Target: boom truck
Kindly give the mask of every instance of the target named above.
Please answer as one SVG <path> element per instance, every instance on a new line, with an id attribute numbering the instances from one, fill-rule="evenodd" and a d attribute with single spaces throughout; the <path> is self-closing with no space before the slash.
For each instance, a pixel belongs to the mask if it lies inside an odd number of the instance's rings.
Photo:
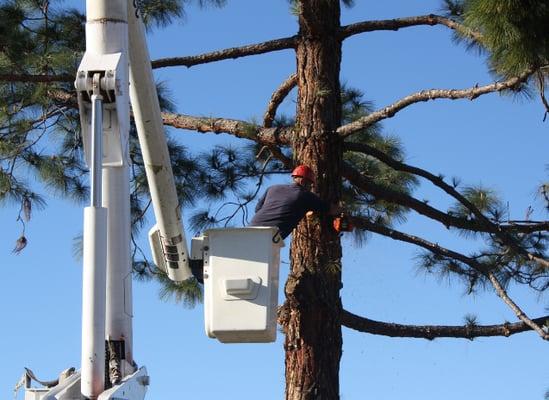
<path id="1" fill-rule="evenodd" d="M 145 166 L 156 223 L 149 233 L 154 263 L 174 281 L 192 279 L 191 262 L 203 269 L 205 330 L 207 335 L 225 343 L 272 342 L 276 337 L 276 315 L 280 242 L 276 241 L 276 228 L 266 227 L 212 229 L 193 239 L 190 254 L 187 245 L 150 60 L 145 38 L 144 27 L 135 2 L 131 0 L 87 0 L 86 5 L 86 49 L 75 80 L 85 156 L 90 172 L 90 205 L 84 208 L 83 226 L 82 325 L 81 369 L 70 368 L 62 372 L 57 380 L 45 383 L 45 387 L 32 387 L 33 373 L 28 369 L 19 385 L 25 386 L 25 400 L 52 400 L 113 399 L 144 400 L 149 380 L 146 368 L 137 364 L 134 358 L 132 335 L 132 266 L 130 252 L 130 204 L 129 151 L 130 103 Z"/>

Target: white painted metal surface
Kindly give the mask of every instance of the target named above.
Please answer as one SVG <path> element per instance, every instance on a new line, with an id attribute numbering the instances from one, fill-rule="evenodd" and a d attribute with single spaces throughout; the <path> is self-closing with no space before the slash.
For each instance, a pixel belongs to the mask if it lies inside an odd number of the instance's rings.
<path id="1" fill-rule="evenodd" d="M 105 232 L 107 221 L 107 209 L 99 207 L 85 207 L 84 212 L 84 237 L 83 260 L 82 329 L 81 367 L 82 371 L 82 394 L 89 398 L 96 398 L 104 389 L 105 365 L 105 320 L 106 286 L 106 259 L 107 243 Z"/>
<path id="2" fill-rule="evenodd" d="M 124 341 L 125 358 L 128 363 L 133 363 L 132 338 L 132 325 L 130 236 L 129 141 L 129 95 L 127 3 L 125 0 L 97 0 L 86 2 L 87 21 L 86 26 L 86 55 L 93 57 L 120 54 L 119 65 L 116 74 L 116 108 L 117 124 L 112 125 L 112 140 L 106 139 L 104 148 L 120 148 L 120 159 L 115 162 L 105 159 L 103 173 L 103 206 L 108 209 L 107 235 L 108 244 L 107 249 L 106 335 L 107 340 Z M 107 70 L 105 77 L 109 79 Z"/>
<path id="3" fill-rule="evenodd" d="M 70 376 L 62 381 L 56 386 L 46 393 L 42 400 L 82 400 L 80 389 L 81 389 L 81 372 L 76 372 Z"/>
<path id="4" fill-rule="evenodd" d="M 225 343 L 273 342 L 276 338 L 276 313 L 278 300 L 280 249 L 284 242 L 273 243 L 273 238 L 277 233 L 276 228 L 260 227 L 214 229 L 204 232 L 204 252 L 205 328 L 207 335 Z"/>
<path id="5" fill-rule="evenodd" d="M 92 207 L 85 210 L 82 348 L 82 373 L 81 392 L 86 398 L 96 399 L 104 390 L 105 362 L 105 339 L 124 342 L 125 358 L 129 365 L 133 365 L 132 344 L 132 326 L 130 233 L 129 160 L 129 102 L 127 0 L 98 0 L 86 2 L 86 51 L 78 71 L 75 84 L 77 91 L 87 163 L 95 169 L 92 178 Z M 92 110 L 94 104 L 102 99 L 103 116 Z M 101 126 L 99 139 L 94 133 L 92 125 L 96 128 Z"/>
<path id="6" fill-rule="evenodd" d="M 204 259 L 203 258 L 204 236 L 199 236 L 201 237 L 193 237 L 191 240 L 191 259 L 200 260 Z"/>
<path id="7" fill-rule="evenodd" d="M 132 109 L 136 125 L 157 225 L 148 233 L 156 265 L 167 273 L 170 278 L 175 281 L 182 281 L 190 278 L 192 274 L 189 267 L 187 246 L 173 174 L 154 80 L 142 21 L 135 9 L 132 1 L 128 1 L 132 11 L 129 15 L 130 77 L 130 92 Z"/>
<path id="8" fill-rule="evenodd" d="M 33 388 L 25 391 L 25 393 L 24 400 L 43 400 L 44 396 L 49 392 L 49 389 L 45 388 Z"/>
<path id="9" fill-rule="evenodd" d="M 145 367 L 142 367 L 132 374 L 127 376 L 117 385 L 99 394 L 96 400 L 143 400 L 145 396 L 150 379 L 148 375 Z M 80 392 L 81 380 L 81 375 L 79 371 L 60 382 L 58 385 L 52 388 L 27 388 L 25 392 L 25 400 L 83 400 Z"/>
<path id="10" fill-rule="evenodd" d="M 103 125 L 102 98 L 100 94 L 101 74 L 92 70 L 85 70 L 86 79 L 91 78 L 91 92 L 91 96 L 90 145 L 91 205 L 84 209 L 83 283 L 82 298 L 82 338 L 81 357 L 83 378 L 81 389 L 83 395 L 90 398 L 94 398 L 104 390 L 105 363 L 105 348 L 104 344 L 105 332 L 106 259 L 107 245 L 106 231 L 107 223 L 107 210 L 101 206 L 102 200 L 102 159 Z M 90 84 L 89 80 L 83 84 Z"/>
<path id="11" fill-rule="evenodd" d="M 119 384 L 103 392 L 98 398 L 98 400 L 140 400 L 144 399 L 150 379 L 148 375 L 145 367 L 141 367 L 140 369 L 124 378 Z"/>
<path id="12" fill-rule="evenodd" d="M 32 371 L 27 370 L 27 374 L 21 379 L 25 378 L 25 400 L 55 400 L 59 399 L 68 400 L 82 400 L 82 397 L 80 389 L 80 372 L 74 371 L 74 368 L 68 368 L 60 373 L 59 378 L 56 385 L 52 387 L 45 387 L 39 388 L 31 387 L 31 383 L 34 376 L 28 374 L 30 372 L 32 375 Z M 14 398 L 18 398 L 17 395 L 18 385 L 15 390 Z"/>
<path id="13" fill-rule="evenodd" d="M 130 223 L 129 169 L 126 164 L 124 167 L 115 167 L 105 168 L 103 176 L 104 205 L 108 210 L 108 229 L 107 233 L 108 243 L 107 251 L 106 334 L 106 340 L 124 341 L 124 358 L 129 364 L 133 363 L 133 343 L 132 320 L 133 315 L 132 300 L 132 283 L 131 274 L 132 270 L 130 250 Z"/>
<path id="14" fill-rule="evenodd" d="M 101 77 L 101 92 L 105 95 L 103 105 L 103 136 L 102 140 L 104 144 L 102 153 L 104 166 L 121 166 L 127 157 L 124 151 L 122 139 L 120 133 L 120 121 L 124 125 L 124 111 L 129 109 L 123 103 L 123 98 L 120 84 L 121 78 L 124 74 L 124 59 L 121 52 L 109 54 L 97 54 L 86 51 L 80 64 L 75 83 L 77 89 L 83 145 L 87 165 L 92 165 L 91 155 L 92 141 L 91 134 L 92 114 L 91 110 L 92 104 L 89 99 L 92 95 L 93 77 L 98 72 Z"/>
<path id="15" fill-rule="evenodd" d="M 103 147 L 103 131 L 102 127 L 103 123 L 103 99 L 101 95 L 93 94 L 91 97 L 92 112 L 91 127 L 92 134 L 90 169 L 90 176 L 91 186 L 90 190 L 91 204 L 92 207 L 101 207 L 102 201 L 102 169 Z M 95 74 L 96 80 L 93 85 L 100 85 L 100 74 Z M 99 92 L 99 88 L 95 88 L 95 92 Z"/>

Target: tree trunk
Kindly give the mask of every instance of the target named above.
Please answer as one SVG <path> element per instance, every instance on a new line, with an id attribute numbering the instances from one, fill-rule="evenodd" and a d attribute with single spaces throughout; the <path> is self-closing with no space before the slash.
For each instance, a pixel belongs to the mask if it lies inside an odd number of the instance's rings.
<path id="1" fill-rule="evenodd" d="M 291 272 L 285 287 L 287 301 L 284 308 L 284 317 L 286 361 L 286 399 L 339 399 L 339 367 L 342 343 L 340 318 L 341 304 L 339 293 L 341 286 L 341 248 L 338 236 L 331 227 L 331 219 L 315 216 L 302 220 L 294 234 L 291 250 Z M 339 76 L 341 56 L 341 44 L 338 35 L 340 13 L 339 0 L 302 0 L 300 4 L 299 19 L 300 31 L 297 49 L 298 98 L 296 135 L 292 143 L 295 164 L 305 164 L 312 168 L 317 178 L 314 191 L 329 203 L 338 202 L 341 194 L 341 171 L 342 145 L 335 132 L 341 121 L 341 105 Z"/>

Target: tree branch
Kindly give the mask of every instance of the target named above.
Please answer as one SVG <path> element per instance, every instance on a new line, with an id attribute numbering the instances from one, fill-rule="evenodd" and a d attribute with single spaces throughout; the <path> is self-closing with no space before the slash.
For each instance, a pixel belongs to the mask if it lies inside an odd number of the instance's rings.
<path id="1" fill-rule="evenodd" d="M 462 254 L 445 248 L 419 237 L 401 232 L 391 228 L 378 224 L 372 222 L 366 218 L 353 216 L 352 221 L 355 227 L 377 233 L 381 235 L 389 237 L 395 240 L 406 242 L 423 248 L 437 255 L 447 258 L 451 258 L 460 261 L 478 271 L 482 272 L 486 272 L 486 268 L 475 260 Z"/>
<path id="2" fill-rule="evenodd" d="M 296 45 L 297 35 L 294 36 L 272 40 L 260 43 L 216 51 L 193 56 L 166 58 L 152 61 L 152 68 L 160 68 L 176 66 L 182 66 L 191 67 L 196 65 L 260 54 L 294 48 Z M 479 40 L 480 35 L 466 28 L 462 25 L 450 19 L 441 16 L 433 15 L 422 16 L 382 21 L 368 21 L 350 25 L 341 28 L 341 40 L 361 32 L 380 30 L 395 30 L 409 26 L 422 25 L 432 25 L 441 24 L 464 34 L 475 40 Z"/>
<path id="3" fill-rule="evenodd" d="M 545 78 L 544 74 L 540 68 L 537 73 L 539 88 L 539 92 L 542 103 L 543 104 L 545 108 L 545 112 L 544 116 L 543 121 L 545 121 L 549 112 L 549 103 L 546 98 L 545 95 Z"/>
<path id="4" fill-rule="evenodd" d="M 191 130 L 203 133 L 210 132 L 218 134 L 221 133 L 226 133 L 236 137 L 252 140 L 260 144 L 269 145 L 269 144 L 278 145 L 286 143 L 293 131 L 292 127 L 276 128 L 263 128 L 257 125 L 240 120 L 211 117 L 198 117 L 180 114 L 162 113 L 163 121 L 164 125 L 170 126 L 181 129 Z"/>
<path id="5" fill-rule="evenodd" d="M 279 136 L 287 137 L 292 134 L 292 128 L 265 128 L 239 120 L 216 118 L 201 118 L 178 114 L 162 113 L 163 121 L 164 125 L 200 132 L 226 133 L 239 138 L 248 139 L 263 145 L 270 150 L 271 154 L 283 164 L 285 168 L 291 168 L 293 162 L 281 152 L 277 145 L 280 145 Z"/>
<path id="6" fill-rule="evenodd" d="M 297 74 L 294 73 L 288 77 L 272 95 L 263 119 L 263 126 L 267 128 L 271 128 L 275 117 L 277 109 L 282 102 L 287 96 L 292 89 L 296 86 L 297 82 Z"/>
<path id="7" fill-rule="evenodd" d="M 547 333 L 540 327 L 539 323 L 529 318 L 517 305 L 509 296 L 493 273 L 489 272 L 487 275 L 493 286 L 496 291 L 497 295 L 509 306 L 521 321 L 539 334 L 541 338 L 545 340 L 549 340 L 549 333 Z"/>
<path id="8" fill-rule="evenodd" d="M 520 75 L 503 81 L 479 87 L 477 86 L 471 88 L 459 90 L 455 89 L 438 89 L 424 90 L 405 97 L 390 105 L 348 124 L 342 126 L 337 129 L 337 133 L 342 137 L 346 137 L 370 126 L 384 119 L 390 118 L 403 109 L 415 103 L 444 98 L 453 100 L 466 98 L 472 100 L 482 95 L 514 88 L 527 80 L 535 71 L 532 67 Z"/>
<path id="9" fill-rule="evenodd" d="M 220 50 L 193 56 L 181 57 L 165 58 L 152 61 L 152 69 L 177 66 L 185 66 L 189 68 L 196 65 L 209 63 L 229 59 L 234 59 L 247 56 L 261 54 L 288 49 L 295 48 L 297 36 L 277 39 L 255 44 L 236 47 Z"/>
<path id="10" fill-rule="evenodd" d="M 271 128 L 276 114 L 277 109 L 279 106 L 289 93 L 297 84 L 297 74 L 294 73 L 288 77 L 272 95 L 263 119 L 263 124 L 264 128 Z M 291 168 L 292 164 L 292 160 L 285 156 L 279 148 L 279 147 L 273 144 L 266 145 L 275 158 L 281 161 L 286 168 Z"/>
<path id="11" fill-rule="evenodd" d="M 184 66 L 189 67 L 229 59 L 234 59 L 242 57 L 295 48 L 298 35 L 276 39 L 260 43 L 225 49 L 192 56 L 164 58 L 152 61 L 152 69 L 178 66 Z M 477 41 L 481 38 L 479 34 L 448 18 L 435 15 L 420 16 L 390 20 L 366 21 L 341 27 L 341 39 L 363 32 L 383 30 L 396 30 L 410 26 L 425 25 L 443 25 L 462 33 Z M 0 74 L 0 81 L 19 82 L 72 82 L 75 77 L 67 74 L 53 75 L 7 74 Z"/>
<path id="12" fill-rule="evenodd" d="M 488 219 L 475 207 L 471 205 L 476 211 L 474 220 L 456 217 L 443 212 L 433 207 L 406 194 L 389 189 L 377 184 L 371 179 L 364 176 L 358 171 L 347 164 L 343 164 L 343 176 L 353 184 L 365 192 L 377 197 L 412 209 L 419 213 L 444 224 L 447 228 L 452 227 L 469 230 L 477 232 L 483 232 L 493 234 L 515 251 L 530 260 L 535 262 L 543 268 L 549 268 L 549 261 L 539 256 L 532 254 L 517 244 L 515 240 Z"/>
<path id="13" fill-rule="evenodd" d="M 485 266 L 475 260 L 462 254 L 452 251 L 421 238 L 401 232 L 395 230 L 378 224 L 375 224 L 364 218 L 354 217 L 353 221 L 357 227 L 381 234 L 392 238 L 393 239 L 410 243 L 426 249 L 433 253 L 446 258 L 452 258 L 462 262 L 483 275 L 487 276 L 499 297 L 504 301 L 524 324 L 534 330 L 545 340 L 549 340 L 549 334 L 544 331 L 537 323 L 529 318 L 508 295 L 492 271 L 487 270 Z"/>
<path id="14" fill-rule="evenodd" d="M 184 66 L 189 67 L 229 59 L 234 59 L 242 57 L 295 48 L 297 36 L 292 36 L 268 41 L 260 43 L 216 51 L 193 56 L 165 58 L 151 61 L 152 69 L 178 66 Z M 35 83 L 42 82 L 46 83 L 57 82 L 73 82 L 75 77 L 67 74 L 51 75 L 11 74 L 0 74 L 0 81 L 13 82 L 31 82 Z"/>
<path id="15" fill-rule="evenodd" d="M 0 74 L 0 82 L 9 82 L 32 83 L 41 83 L 64 82 L 74 82 L 76 77 L 68 74 L 50 75 L 46 75 L 38 74 L 40 75 L 26 74 Z"/>
<path id="16" fill-rule="evenodd" d="M 524 233 L 530 233 L 548 231 L 549 229 L 549 221 L 507 221 L 507 223 L 501 225 L 502 229 L 508 231 Z"/>
<path id="17" fill-rule="evenodd" d="M 468 325 L 462 326 L 406 325 L 391 323 L 381 322 L 358 316 L 348 311 L 343 310 L 341 316 L 342 325 L 348 328 L 367 333 L 392 337 L 396 337 L 419 338 L 431 340 L 438 338 L 461 338 L 472 339 L 476 337 L 508 336 L 519 333 L 531 330 L 532 328 L 523 322 L 511 323 L 506 323 L 499 325 Z M 533 319 L 534 323 L 539 326 L 549 321 L 549 316 Z"/>
<path id="18" fill-rule="evenodd" d="M 402 28 L 423 25 L 442 25 L 454 30 L 468 37 L 477 42 L 481 42 L 482 36 L 479 32 L 474 31 L 451 19 L 437 15 L 432 14 L 426 15 L 388 20 L 366 21 L 348 25 L 341 28 L 341 38 L 345 39 L 353 35 L 368 32 L 384 30 L 391 30 L 396 31 Z"/>
<path id="19" fill-rule="evenodd" d="M 377 149 L 365 143 L 345 142 L 344 146 L 344 150 L 363 153 L 376 158 L 392 168 L 396 170 L 401 171 L 420 176 L 426 179 L 455 199 L 471 211 L 480 222 L 483 222 L 488 230 L 495 233 L 501 230 L 525 233 L 530 233 L 549 229 L 549 221 L 540 221 L 536 223 L 530 223 L 527 225 L 519 225 L 516 223 L 500 224 L 489 219 L 473 204 L 468 200 L 452 186 L 448 184 L 439 176 L 437 176 L 423 169 L 400 162 Z"/>
<path id="20" fill-rule="evenodd" d="M 248 139 L 264 145 L 288 145 L 293 134 L 293 127 L 266 128 L 240 120 L 215 117 L 201 117 L 163 112 L 162 115 L 164 125 L 180 129 L 184 129 L 204 133 L 209 132 L 218 134 L 225 133 L 240 138 Z M 76 93 L 59 90 L 53 90 L 48 92 L 51 98 L 61 102 L 72 108 L 77 108 Z"/>
<path id="21" fill-rule="evenodd" d="M 371 179 L 364 176 L 356 169 L 344 163 L 343 168 L 343 177 L 366 193 L 370 194 L 378 198 L 413 209 L 417 212 L 441 223 L 447 228 L 454 227 L 479 232 L 489 232 L 481 225 L 475 221 L 456 217 L 443 212 L 433 207 L 406 194 L 382 187 Z"/>

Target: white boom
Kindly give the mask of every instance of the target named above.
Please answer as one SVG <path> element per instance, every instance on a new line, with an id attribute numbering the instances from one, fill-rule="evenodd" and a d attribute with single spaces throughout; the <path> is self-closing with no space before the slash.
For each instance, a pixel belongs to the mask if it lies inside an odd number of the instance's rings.
<path id="1" fill-rule="evenodd" d="M 101 206 L 102 201 L 101 188 L 102 176 L 102 96 L 94 93 L 91 98 L 92 108 L 92 151 L 91 178 L 92 184 L 91 199 L 91 205 L 84 210 L 84 228 L 85 236 L 83 252 L 83 289 L 82 316 L 81 391 L 83 395 L 92 398 L 96 396 L 104 390 L 105 364 L 105 328 L 106 284 L 107 238 L 105 231 L 107 224 L 107 209 Z M 99 93 L 99 84 L 98 79 L 94 88 L 95 93 Z"/>
<path id="2" fill-rule="evenodd" d="M 180 206 L 177 195 L 161 114 L 159 103 L 152 72 L 149 53 L 147 48 L 143 23 L 137 11 L 130 13 L 129 19 L 130 75 L 130 94 L 133 114 L 137 130 L 155 216 L 157 224 L 148 232 L 155 264 L 167 273 L 170 278 L 175 281 L 184 281 L 192 276 L 189 266 L 189 256 L 180 211 Z"/>
<path id="3" fill-rule="evenodd" d="M 131 278 L 130 249 L 129 171 L 128 144 L 129 123 L 127 33 L 127 5 L 125 1 L 96 0 L 86 2 L 86 51 L 78 71 L 75 85 L 77 89 L 84 145 L 88 163 L 94 172 L 91 183 L 92 207 L 86 210 L 84 229 L 84 250 L 81 393 L 85 398 L 96 399 L 105 390 L 105 340 L 124 343 L 116 347 L 124 349 L 124 354 L 116 355 L 131 364 L 132 360 L 131 351 L 131 300 Z"/>
<path id="4" fill-rule="evenodd" d="M 132 347 L 132 293 L 130 243 L 129 134 L 128 7 L 127 0 L 96 0 L 86 2 L 86 51 L 79 67 L 75 84 L 77 90 L 86 160 L 91 170 L 91 183 L 92 205 L 85 210 L 84 227 L 83 311 L 82 322 L 82 365 L 80 383 L 80 392 L 84 398 L 97 399 L 109 384 L 117 382 L 135 372 Z M 109 362 L 113 362 L 109 376 L 110 382 L 105 382 L 106 346 L 110 349 Z M 58 398 L 70 398 L 66 395 Z"/>
<path id="5" fill-rule="evenodd" d="M 78 70 L 75 85 L 77 90 L 84 148 L 87 163 L 90 168 L 91 204 L 84 211 L 84 238 L 81 371 L 62 381 L 50 391 L 37 390 L 27 387 L 26 398 L 39 399 L 123 399 L 139 400 L 144 398 L 148 377 L 144 368 L 136 369 L 133 359 L 132 340 L 132 295 L 130 241 L 130 198 L 129 155 L 130 95 L 157 224 L 151 231 L 150 236 L 155 263 L 175 281 L 182 281 L 191 277 L 187 248 L 167 145 L 142 22 L 134 0 L 95 0 L 86 2 L 86 51 Z"/>

